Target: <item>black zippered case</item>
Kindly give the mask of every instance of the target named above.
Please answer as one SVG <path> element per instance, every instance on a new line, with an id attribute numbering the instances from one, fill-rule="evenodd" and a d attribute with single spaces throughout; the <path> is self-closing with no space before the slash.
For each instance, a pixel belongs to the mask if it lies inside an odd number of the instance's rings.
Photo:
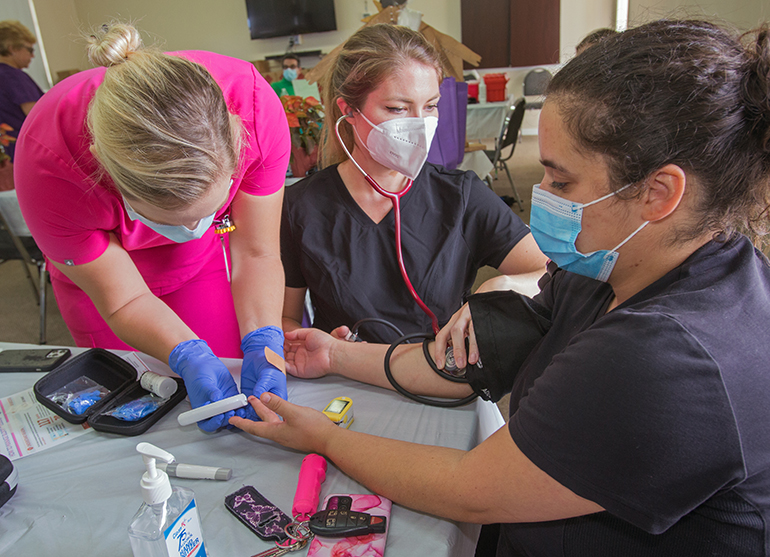
<path id="1" fill-rule="evenodd" d="M 137 421 L 125 421 L 104 414 L 114 408 L 148 394 L 138 381 L 136 369 L 120 357 L 106 350 L 99 348 L 93 348 L 70 359 L 37 381 L 33 388 L 36 399 L 43 405 L 70 423 L 81 424 L 87 421 L 92 428 L 98 431 L 128 436 L 138 435 L 146 431 L 186 397 L 184 382 L 178 378 L 173 378 L 178 384 L 177 391 L 160 407 L 150 414 Z M 109 393 L 86 409 L 82 414 L 73 413 L 53 401 L 48 397 L 83 375 L 107 389 Z"/>

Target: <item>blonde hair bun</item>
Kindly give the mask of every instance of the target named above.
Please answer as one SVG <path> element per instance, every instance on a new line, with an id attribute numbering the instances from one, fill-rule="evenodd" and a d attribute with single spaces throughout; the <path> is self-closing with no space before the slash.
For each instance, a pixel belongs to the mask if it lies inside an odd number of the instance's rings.
<path id="1" fill-rule="evenodd" d="M 121 23 L 111 23 L 104 25 L 87 37 L 87 53 L 89 61 L 94 65 L 107 67 L 123 63 L 128 59 L 129 55 L 138 51 L 143 47 L 140 35 L 136 28 L 129 24 Z"/>

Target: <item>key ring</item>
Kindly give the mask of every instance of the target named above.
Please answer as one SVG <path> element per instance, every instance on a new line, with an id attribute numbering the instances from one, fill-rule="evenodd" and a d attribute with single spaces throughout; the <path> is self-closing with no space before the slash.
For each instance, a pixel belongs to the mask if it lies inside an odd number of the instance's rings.
<path id="1" fill-rule="evenodd" d="M 309 540 L 313 535 L 309 527 L 309 521 L 305 520 L 303 521 L 296 521 L 289 524 L 284 527 L 284 531 L 288 537 L 296 542 Z"/>

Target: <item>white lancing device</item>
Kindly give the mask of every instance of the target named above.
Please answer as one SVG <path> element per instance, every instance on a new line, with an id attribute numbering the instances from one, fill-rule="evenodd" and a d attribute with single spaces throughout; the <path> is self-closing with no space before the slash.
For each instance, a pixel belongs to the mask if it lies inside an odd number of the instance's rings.
<path id="1" fill-rule="evenodd" d="M 199 479 L 220 480 L 225 481 L 230 479 L 232 475 L 232 469 L 179 463 L 167 463 L 160 461 L 156 463 L 158 469 L 162 470 L 172 477 L 195 479 Z"/>
<path id="2" fill-rule="evenodd" d="M 182 426 L 186 426 L 212 417 L 220 414 L 246 406 L 248 404 L 246 395 L 241 393 L 231 397 L 181 413 L 178 417 L 178 423 Z"/>

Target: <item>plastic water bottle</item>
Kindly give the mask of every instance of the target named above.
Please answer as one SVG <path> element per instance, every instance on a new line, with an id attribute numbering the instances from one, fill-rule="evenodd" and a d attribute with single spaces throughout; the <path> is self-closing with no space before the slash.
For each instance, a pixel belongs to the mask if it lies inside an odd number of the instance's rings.
<path id="1" fill-rule="evenodd" d="M 143 476 L 140 484 L 144 501 L 129 525 L 128 532 L 133 555 L 137 557 L 206 557 L 198 511 L 192 490 L 178 486 L 172 488 L 167 474 L 156 467 L 156 459 L 169 463 L 175 460 L 171 454 L 148 443 L 137 444 L 137 451 L 142 454 L 147 470 Z"/>
<path id="2" fill-rule="evenodd" d="M 479 99 L 479 103 L 486 103 L 487 101 L 487 95 L 486 84 L 482 75 L 482 77 L 479 81 L 479 94 L 478 92 Z"/>

